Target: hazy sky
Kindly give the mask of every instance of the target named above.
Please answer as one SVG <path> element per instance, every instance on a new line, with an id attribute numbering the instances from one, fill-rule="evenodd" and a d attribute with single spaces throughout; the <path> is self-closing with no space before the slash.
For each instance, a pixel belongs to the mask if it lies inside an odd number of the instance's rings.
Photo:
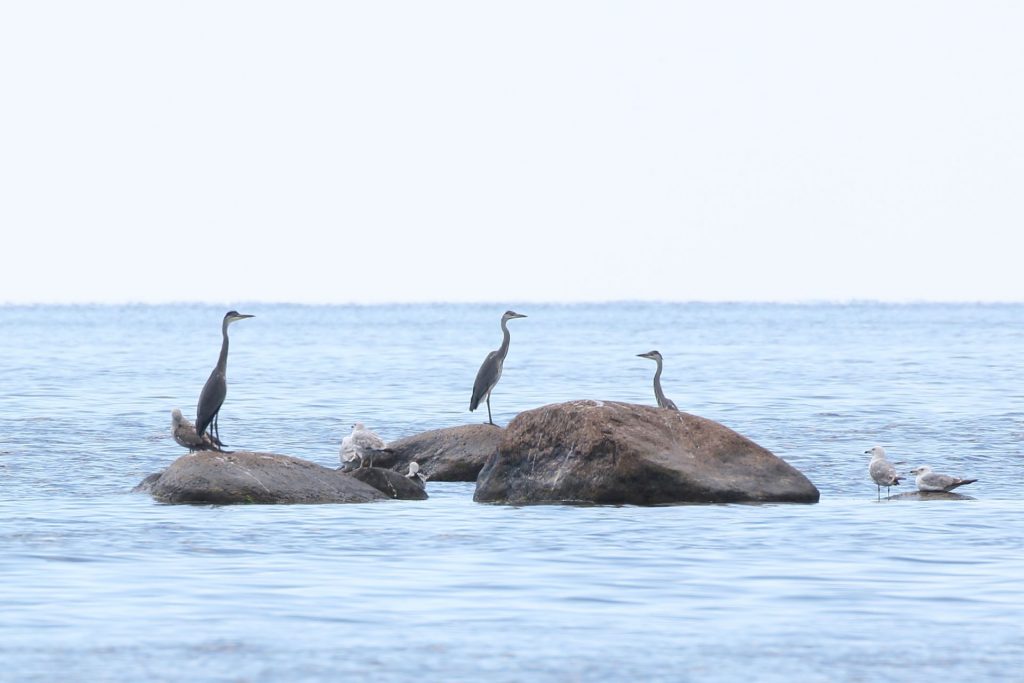
<path id="1" fill-rule="evenodd" d="M 130 2 L 7 2 L 0 5 L 0 219 L 4 238 L 0 302 L 292 301 L 296 302 L 670 300 L 1024 300 L 1024 2 L 444 2 Z"/>

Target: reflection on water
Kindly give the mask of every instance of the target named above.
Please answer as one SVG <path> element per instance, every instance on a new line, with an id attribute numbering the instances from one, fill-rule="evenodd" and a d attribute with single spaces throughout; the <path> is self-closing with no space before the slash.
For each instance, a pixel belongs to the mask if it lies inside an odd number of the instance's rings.
<path id="1" fill-rule="evenodd" d="M 475 505 L 470 484 L 429 483 L 430 500 L 353 506 L 210 507 L 158 505 L 128 489 L 181 453 L 168 436 L 169 410 L 179 405 L 188 416 L 218 351 L 220 311 L 201 307 L 0 308 L 0 371 L 6 379 L 0 402 L 0 681 L 259 680 L 480 681 L 758 680 L 763 681 L 909 680 L 941 675 L 977 680 L 1013 680 L 1024 663 L 1024 530 L 1022 434 L 1021 306 L 515 306 L 531 317 L 515 330 L 505 373 L 492 401 L 498 421 L 541 403 L 589 396 L 650 403 L 650 363 L 632 356 L 655 347 L 665 355 L 664 389 L 682 408 L 726 423 L 786 458 L 820 486 L 823 501 L 815 506 L 509 507 Z M 389 438 L 472 420 L 465 407 L 479 360 L 498 343 L 501 307 L 262 307 L 247 330 L 235 325 L 222 430 L 227 441 L 335 464 L 341 437 L 357 418 Z M 877 500 L 863 451 L 875 443 L 885 444 L 891 458 L 981 480 L 962 492 L 975 500 Z"/>

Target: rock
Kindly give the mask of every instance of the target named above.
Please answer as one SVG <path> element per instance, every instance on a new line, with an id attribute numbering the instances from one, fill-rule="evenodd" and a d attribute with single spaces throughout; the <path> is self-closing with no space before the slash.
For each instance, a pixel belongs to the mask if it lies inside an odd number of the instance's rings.
<path id="1" fill-rule="evenodd" d="M 137 486 L 132 489 L 132 493 L 151 493 L 155 483 L 162 476 L 163 472 L 158 472 L 149 475 L 142 480 Z"/>
<path id="2" fill-rule="evenodd" d="M 372 486 L 392 499 L 413 500 L 424 500 L 428 498 L 425 487 L 405 476 L 393 470 L 376 467 L 365 467 L 353 470 L 346 475 Z"/>
<path id="3" fill-rule="evenodd" d="M 935 501 L 939 500 L 952 501 L 976 500 L 976 498 L 966 495 L 954 492 L 945 492 L 914 491 L 890 496 L 884 500 L 897 501 Z"/>
<path id="4" fill-rule="evenodd" d="M 420 472 L 431 481 L 452 481 L 469 482 L 476 481 L 478 474 L 491 455 L 496 451 L 504 430 L 498 426 L 486 424 L 474 424 L 434 430 L 411 436 L 388 444 L 386 457 L 375 457 L 375 465 L 391 468 L 404 475 L 408 470 L 409 462 L 416 461 L 420 466 Z"/>
<path id="5" fill-rule="evenodd" d="M 783 502 L 815 503 L 820 493 L 803 474 L 772 453 L 730 429 L 708 419 L 657 407 L 613 402 L 575 401 L 550 405 L 519 414 L 508 426 L 497 450 L 480 473 L 474 498 L 477 502 L 515 504 L 572 503 L 652 505 L 678 503 Z"/>
<path id="6" fill-rule="evenodd" d="M 150 491 L 157 500 L 167 503 L 231 504 L 238 503 L 361 503 L 384 499 L 384 494 L 371 486 L 339 472 L 302 459 L 276 454 L 240 451 L 231 453 L 202 451 L 180 457 L 152 482 Z M 142 487 L 154 475 L 150 475 L 138 488 Z"/>

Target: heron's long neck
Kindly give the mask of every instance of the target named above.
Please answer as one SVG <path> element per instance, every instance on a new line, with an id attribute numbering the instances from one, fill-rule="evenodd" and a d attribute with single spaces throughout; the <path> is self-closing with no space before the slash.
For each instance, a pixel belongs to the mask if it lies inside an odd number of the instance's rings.
<path id="1" fill-rule="evenodd" d="M 656 398 L 660 406 L 664 402 L 665 396 L 662 390 L 660 379 L 662 372 L 662 361 L 659 359 L 655 359 L 657 366 L 653 382 L 654 390 Z"/>
<path id="2" fill-rule="evenodd" d="M 228 355 L 229 341 L 227 331 L 228 324 L 225 322 L 222 327 L 222 333 L 223 341 L 217 365 L 217 368 L 222 371 L 226 371 L 226 367 Z"/>
<path id="3" fill-rule="evenodd" d="M 500 325 L 503 332 L 503 341 L 498 351 L 501 358 L 504 359 L 509 349 L 510 341 L 510 333 L 507 327 L 507 321 L 503 318 Z"/>

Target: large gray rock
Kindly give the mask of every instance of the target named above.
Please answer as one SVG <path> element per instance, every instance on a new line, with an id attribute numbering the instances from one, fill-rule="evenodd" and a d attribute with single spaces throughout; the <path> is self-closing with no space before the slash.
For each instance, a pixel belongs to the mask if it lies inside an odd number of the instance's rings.
<path id="1" fill-rule="evenodd" d="M 497 451 L 480 473 L 474 498 L 477 502 L 516 504 L 561 503 L 627 504 L 646 505 L 681 503 L 773 502 L 815 503 L 820 493 L 803 474 L 756 443 L 711 420 L 667 409 L 614 402 L 575 401 L 545 406 L 519 414 L 508 426 Z"/>
<path id="2" fill-rule="evenodd" d="M 352 470 L 347 475 L 371 486 L 393 499 L 412 500 L 424 500 L 428 498 L 425 487 L 419 483 L 393 470 L 376 467 L 365 467 Z"/>
<path id="3" fill-rule="evenodd" d="M 392 468 L 402 474 L 407 473 L 410 461 L 419 462 L 421 473 L 431 481 L 445 481 L 470 482 L 475 480 L 486 462 L 496 451 L 504 430 L 498 426 L 486 424 L 475 424 L 434 430 L 411 436 L 388 444 L 388 454 L 382 457 L 376 456 L 374 462 L 376 466 Z"/>
<path id="4" fill-rule="evenodd" d="M 362 503 L 384 499 L 385 495 L 377 489 L 350 476 L 302 459 L 276 454 L 240 451 L 229 453 L 203 451 L 180 457 L 157 477 L 150 475 L 135 490 L 147 490 L 159 501 L 169 503 L 233 504 L 238 503 Z"/>

